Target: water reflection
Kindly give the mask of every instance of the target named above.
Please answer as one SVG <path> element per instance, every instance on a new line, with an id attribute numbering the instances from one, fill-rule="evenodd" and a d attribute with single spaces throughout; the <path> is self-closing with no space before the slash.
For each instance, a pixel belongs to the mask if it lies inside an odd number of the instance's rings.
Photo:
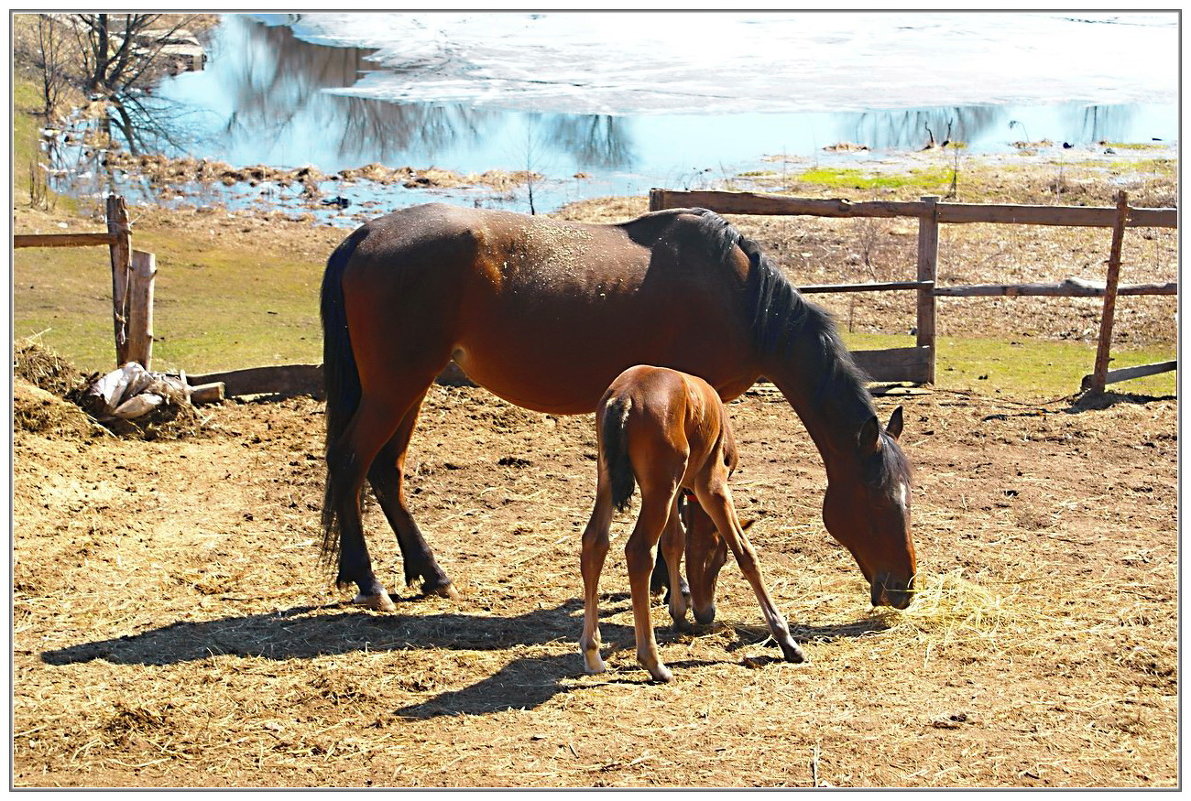
<path id="1" fill-rule="evenodd" d="M 920 149 L 933 137 L 966 143 L 971 152 L 1007 151 L 1014 140 L 1047 138 L 1083 146 L 1101 141 L 1143 141 L 1163 134 L 1174 116 L 1166 106 L 959 106 L 844 112 L 636 115 L 536 113 L 452 103 L 400 103 L 359 96 L 371 73 L 382 70 L 369 49 L 317 45 L 297 38 L 289 27 L 232 14 L 210 33 L 208 70 L 166 78 L 151 92 L 116 99 L 107 118 L 87 125 L 109 135 L 131 152 L 197 157 L 242 166 L 261 164 L 289 168 L 314 165 L 327 174 L 376 162 L 390 166 L 437 167 L 465 173 L 498 169 L 539 171 L 556 181 L 557 203 L 600 194 L 641 194 L 651 186 L 674 185 L 675 177 L 694 174 L 730 178 L 733 172 L 756 169 L 764 156 L 779 153 L 820 158 L 824 147 L 848 140 L 875 151 Z M 73 192 L 128 190 L 131 176 L 112 175 L 97 148 L 75 143 L 51 153 L 54 170 L 74 176 Z M 139 181 L 132 186 L 152 196 L 155 191 Z M 586 175 L 579 183 L 568 179 L 575 172 Z"/>
<path id="2" fill-rule="evenodd" d="M 492 151 L 491 140 L 504 142 L 506 150 L 516 150 L 516 138 L 527 130 L 554 154 L 564 153 L 583 168 L 624 168 L 633 164 L 632 140 L 623 120 L 606 116 L 532 115 L 477 108 L 461 104 L 415 104 L 387 102 L 353 95 L 351 90 L 366 73 L 380 68 L 368 58 L 374 51 L 359 48 L 319 46 L 296 38 L 289 27 L 264 25 L 235 15 L 227 17 L 216 33 L 211 71 L 165 81 L 162 92 L 194 104 L 206 104 L 212 115 L 223 115 L 222 122 L 211 130 L 205 145 L 233 156 L 261 155 L 255 160 L 290 166 L 311 163 L 329 171 L 376 161 L 389 164 L 418 161 L 443 164 L 444 156 L 468 150 Z M 212 104 L 211 97 L 228 98 Z"/>

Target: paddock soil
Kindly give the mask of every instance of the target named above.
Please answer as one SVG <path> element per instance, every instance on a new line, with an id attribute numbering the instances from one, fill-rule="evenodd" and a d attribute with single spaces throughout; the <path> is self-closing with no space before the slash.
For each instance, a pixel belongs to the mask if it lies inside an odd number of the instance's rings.
<path id="1" fill-rule="evenodd" d="M 818 512 L 825 481 L 820 460 L 792 410 L 762 386 L 729 407 L 743 455 L 733 487 L 775 597 L 813 661 L 786 665 L 767 638 L 754 600 L 734 564 L 725 567 L 717 622 L 706 630 L 675 634 L 662 607 L 653 609 L 663 657 L 676 672 L 674 684 L 657 685 L 635 663 L 624 560 L 620 548 L 633 516 L 620 515 L 602 586 L 607 675 L 585 676 L 576 647 L 581 615 L 578 548 L 594 487 L 595 445 L 591 417 L 556 418 L 512 407 L 478 388 L 433 388 L 407 466 L 413 511 L 462 594 L 459 599 L 423 598 L 403 586 L 396 546 L 373 503 L 366 513 L 377 570 L 399 597 L 395 615 L 358 610 L 319 565 L 323 405 L 307 398 L 228 404 L 213 409 L 206 433 L 177 440 L 133 441 L 65 425 L 17 428 L 13 443 L 13 785 L 17 787 L 504 786 L 1172 787 L 1177 785 L 1177 401 L 1111 396 L 1098 408 L 1077 410 L 1067 401 L 1025 403 L 952 391 L 877 400 L 883 419 L 901 402 L 907 411 L 904 444 L 917 469 L 913 492 L 920 594 L 906 612 L 872 610 L 860 572 L 823 529 Z"/>

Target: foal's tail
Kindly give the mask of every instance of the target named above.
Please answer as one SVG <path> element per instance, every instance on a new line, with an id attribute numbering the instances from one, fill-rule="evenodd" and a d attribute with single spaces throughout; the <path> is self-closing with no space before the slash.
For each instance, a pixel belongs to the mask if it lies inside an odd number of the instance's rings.
<path id="1" fill-rule="evenodd" d="M 602 407 L 602 442 L 601 453 L 603 460 L 602 469 L 606 471 L 612 489 L 612 502 L 615 509 L 622 512 L 628 508 L 636 484 L 625 436 L 625 424 L 632 406 L 631 400 L 627 398 L 614 398 Z"/>
<path id="2" fill-rule="evenodd" d="M 321 288 L 321 316 L 324 335 L 323 356 L 323 372 L 326 403 L 325 413 L 326 431 L 325 445 L 326 453 L 330 458 L 332 448 L 346 428 L 359 404 L 361 393 L 361 386 L 351 344 L 344 303 L 342 276 L 347 263 L 361 240 L 367 235 L 362 227 L 346 238 L 329 257 Z M 328 563 L 337 560 L 340 547 L 339 523 L 335 511 L 334 472 L 332 462 L 328 459 L 322 515 L 323 534 L 322 557 Z"/>

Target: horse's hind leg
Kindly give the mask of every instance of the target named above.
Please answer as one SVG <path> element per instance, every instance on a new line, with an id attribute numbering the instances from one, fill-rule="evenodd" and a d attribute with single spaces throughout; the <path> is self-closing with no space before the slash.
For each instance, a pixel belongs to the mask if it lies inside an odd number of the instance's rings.
<path id="1" fill-rule="evenodd" d="M 331 500 L 339 527 L 339 566 L 336 583 L 341 585 L 355 582 L 360 590 L 354 602 L 382 611 L 392 611 L 395 606 L 374 574 L 364 535 L 361 510 L 361 492 L 367 470 L 385 443 L 390 439 L 409 406 L 409 402 L 398 404 L 383 401 L 365 393 L 345 431 L 328 450 L 327 459 L 333 490 Z"/>
<path id="2" fill-rule="evenodd" d="M 650 617 L 650 577 L 654 562 L 655 548 L 668 522 L 678 481 L 674 481 L 668 492 L 658 486 L 649 486 L 638 477 L 642 492 L 641 510 L 636 525 L 625 546 L 634 618 L 638 660 L 657 681 L 670 682 L 673 678 L 672 672 L 662 663 L 659 655 Z"/>
<path id="3" fill-rule="evenodd" d="M 598 583 L 609 547 L 609 532 L 612 516 L 611 490 L 601 477 L 597 490 L 596 502 L 582 538 L 581 571 L 584 587 L 584 622 L 579 644 L 580 652 L 584 659 L 585 671 L 590 674 L 601 673 L 607 668 L 600 654 L 601 639 L 598 624 Z"/>
<path id="4" fill-rule="evenodd" d="M 774 639 L 782 650 L 785 661 L 798 663 L 806 661 L 806 656 L 792 638 L 785 620 L 774 603 L 762 578 L 755 551 L 744 532 L 737 517 L 725 476 L 714 476 L 707 483 L 695 488 L 699 502 L 715 524 L 721 536 L 732 551 L 742 572 L 751 585 L 760 604 L 763 616 Z"/>
<path id="5" fill-rule="evenodd" d="M 406 413 L 392 438 L 388 441 L 372 464 L 368 477 L 379 504 L 395 534 L 402 556 L 406 586 L 413 586 L 420 578 L 422 592 L 428 595 L 434 593 L 449 597 L 457 595 L 450 579 L 437 563 L 406 503 L 403 470 L 410 441 L 425 394 L 425 389 Z"/>

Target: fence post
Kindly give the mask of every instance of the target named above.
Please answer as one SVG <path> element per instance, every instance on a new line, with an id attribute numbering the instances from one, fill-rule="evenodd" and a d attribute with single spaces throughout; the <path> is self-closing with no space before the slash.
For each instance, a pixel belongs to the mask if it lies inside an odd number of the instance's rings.
<path id="1" fill-rule="evenodd" d="M 917 279 L 920 283 L 929 281 L 930 285 L 917 289 L 917 327 L 916 346 L 929 348 L 927 356 L 927 383 L 935 383 L 936 347 L 936 299 L 934 293 L 934 283 L 936 279 L 938 248 L 938 196 L 929 195 L 920 198 L 925 207 L 919 221 Z"/>
<path id="2" fill-rule="evenodd" d="M 113 237 L 110 247 L 113 287 L 113 313 L 117 368 L 128 361 L 128 337 L 127 333 L 129 290 L 132 266 L 131 261 L 131 230 L 124 198 L 113 194 L 108 196 L 106 203 L 106 214 L 108 233 Z"/>
<path id="3" fill-rule="evenodd" d="M 128 292 L 128 305 L 126 361 L 134 361 L 140 363 L 146 370 L 150 369 L 153 338 L 152 334 L 154 281 L 156 273 L 155 254 L 133 250 L 132 255 L 132 269 Z"/>
<path id="4" fill-rule="evenodd" d="M 1118 192 L 1116 199 L 1117 214 L 1113 230 L 1112 242 L 1108 262 L 1105 292 L 1095 365 L 1089 388 L 1089 394 L 1098 395 L 1103 393 L 1107 382 L 1108 366 L 1110 359 L 1110 350 L 1115 313 L 1115 304 L 1118 292 L 1121 255 L 1125 225 L 1130 211 L 1127 201 L 1127 194 L 1123 190 Z"/>

